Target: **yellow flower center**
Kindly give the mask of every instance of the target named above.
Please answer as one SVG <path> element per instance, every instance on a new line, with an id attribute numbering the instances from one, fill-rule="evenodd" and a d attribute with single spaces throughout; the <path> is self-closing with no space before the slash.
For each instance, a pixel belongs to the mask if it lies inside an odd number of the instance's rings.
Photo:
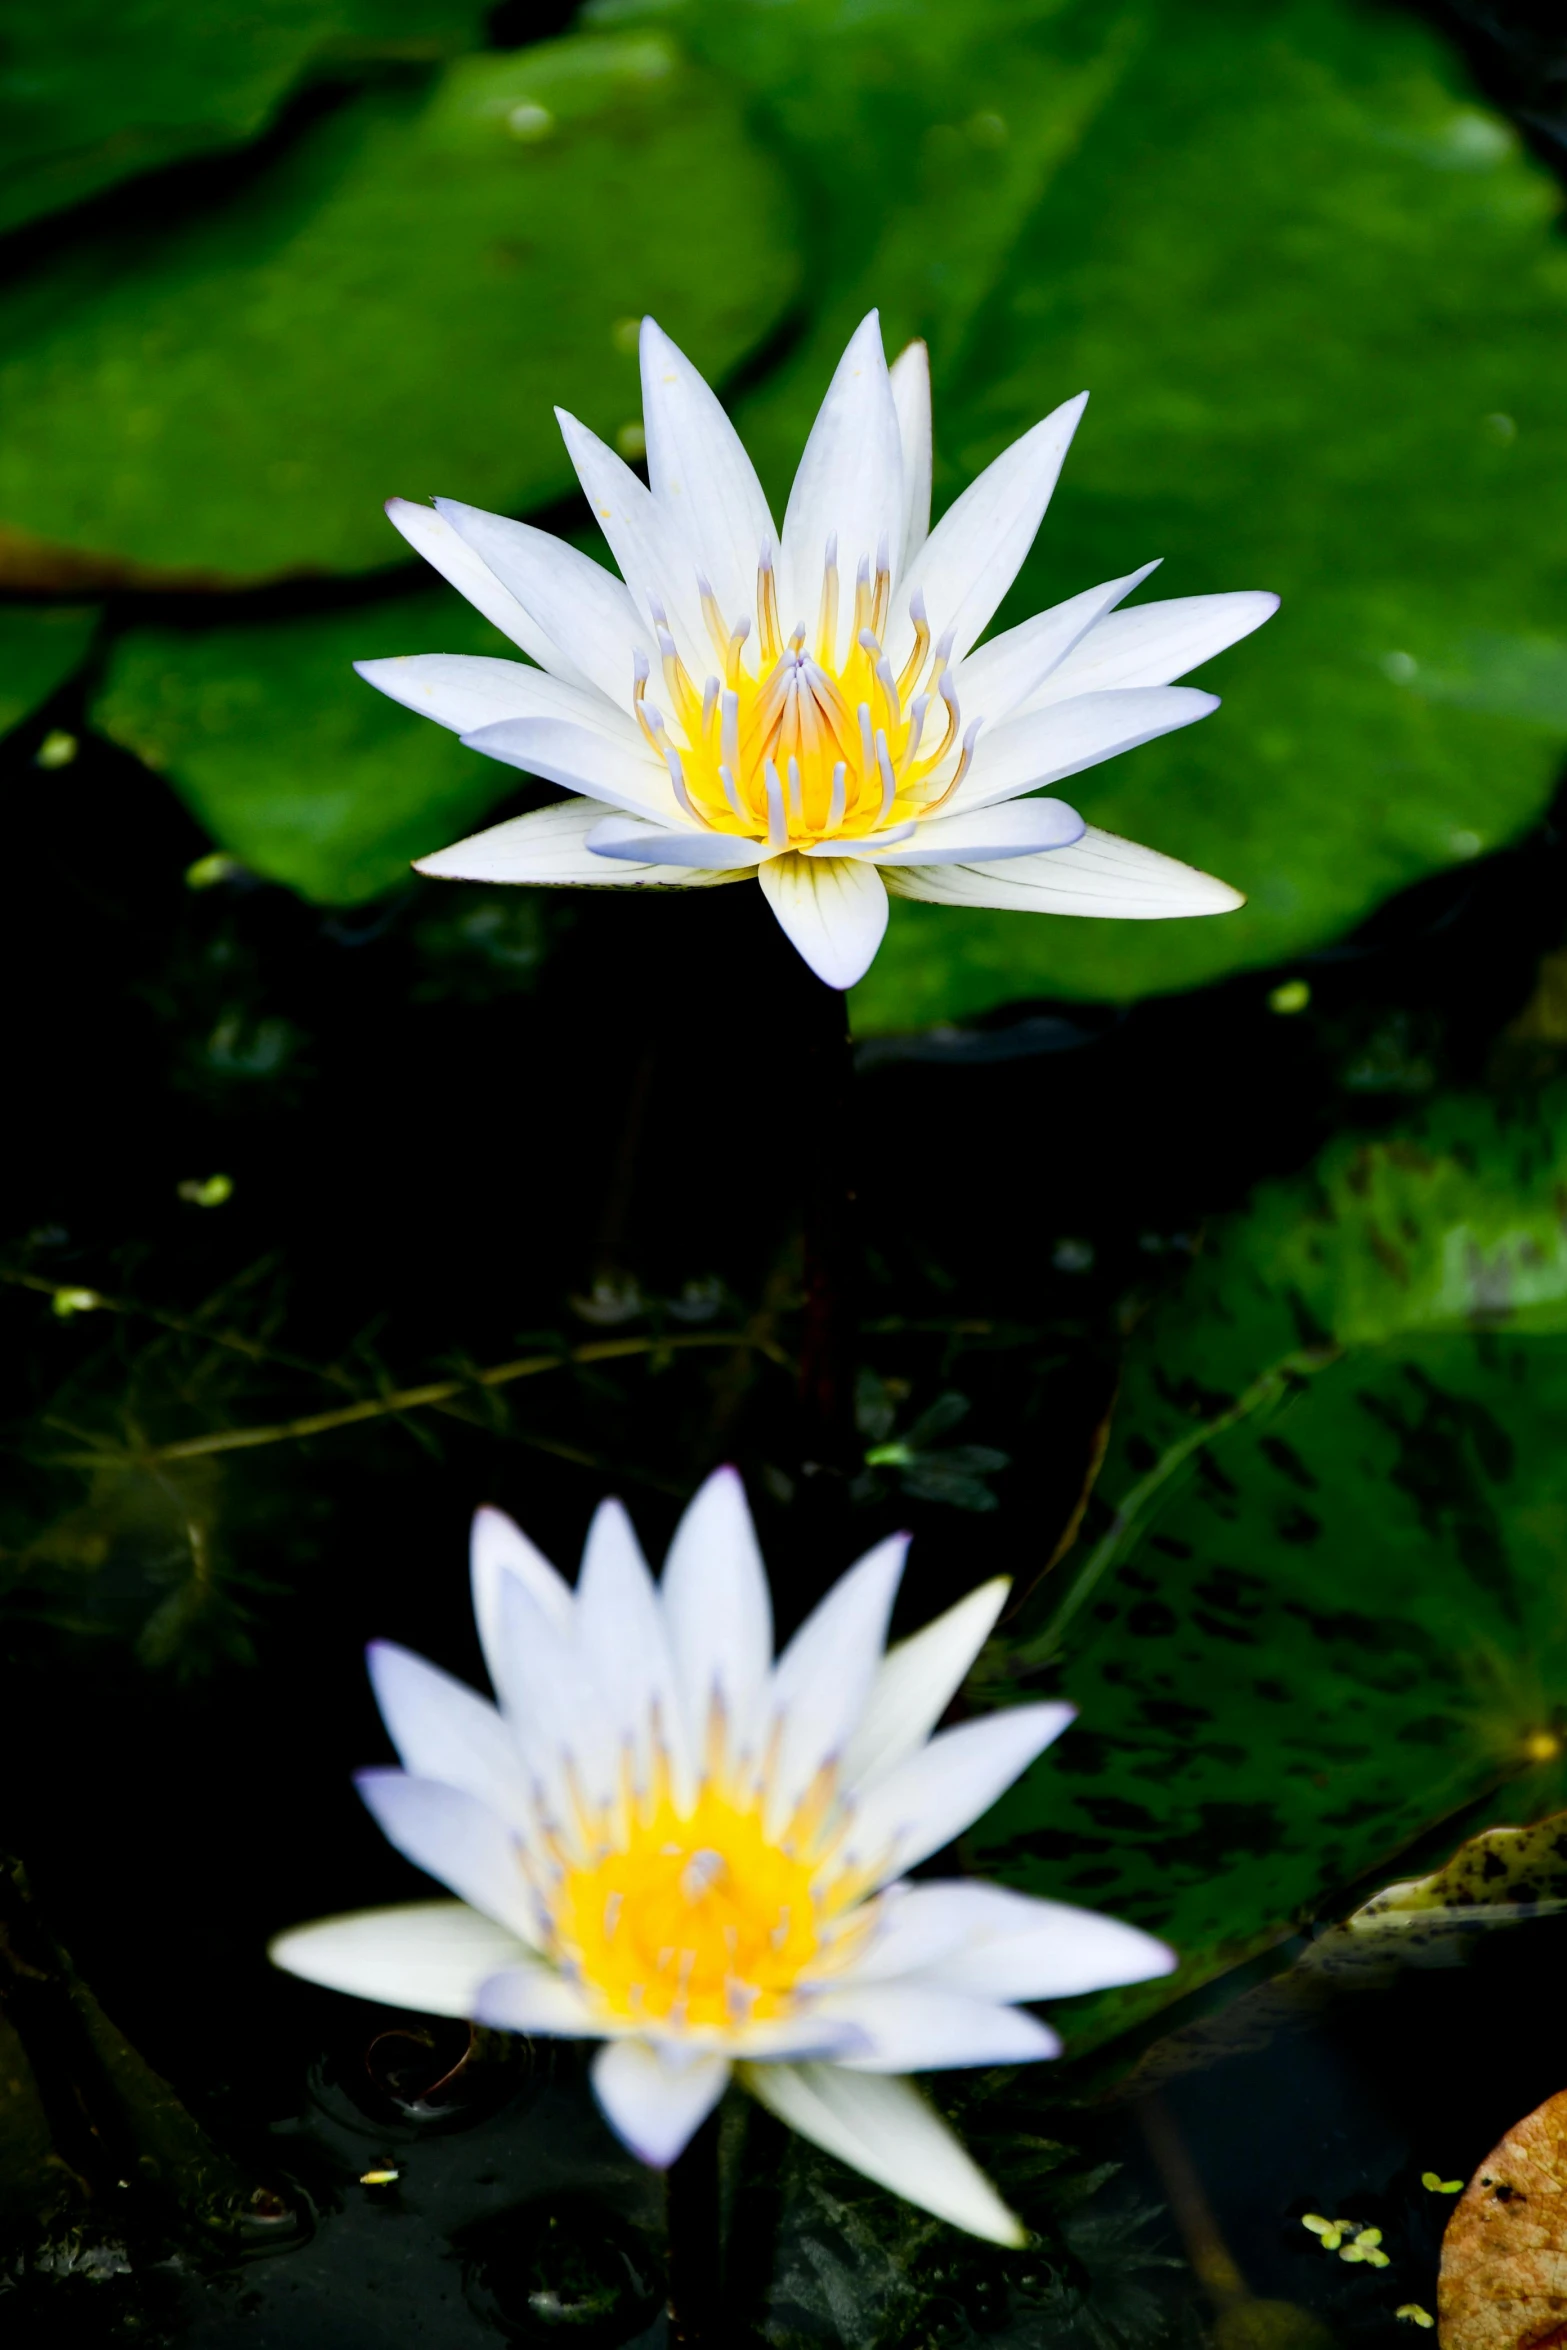
<path id="1" fill-rule="evenodd" d="M 957 741 L 961 715 L 948 673 L 949 641 L 932 642 L 922 603 L 912 599 L 915 643 L 896 678 L 882 647 L 891 593 L 889 565 L 860 565 L 847 656 L 839 657 L 839 580 L 835 540 L 828 547 L 812 652 L 803 625 L 783 639 L 771 555 L 764 553 L 757 579 L 758 674 L 744 665 L 751 621 L 729 628 L 707 583 L 701 583 L 702 608 L 718 665 L 699 693 L 664 625 L 658 639 L 669 705 L 682 738 L 677 742 L 645 698 L 646 676 L 640 668 L 634 684 L 636 713 L 651 745 L 664 760 L 684 811 L 708 829 L 766 842 L 774 852 L 874 834 L 903 838 L 951 797 L 967 769 L 974 730 L 966 738 L 955 772 L 941 785 L 935 780 Z"/>
<path id="2" fill-rule="evenodd" d="M 610 2018 L 695 2030 L 731 2031 L 787 2014 L 803 1977 L 836 1970 L 859 1940 L 858 1920 L 836 1935 L 832 1925 L 862 1889 L 862 1880 L 841 1870 L 829 1882 L 816 1832 L 831 1798 L 830 1782 L 818 1788 L 779 1835 L 769 1836 L 760 1797 L 709 1778 L 688 1810 L 680 1810 L 666 1787 L 644 1804 L 624 1807 L 616 1834 L 577 1855 L 563 1855 L 563 1871 L 544 1896 L 549 1917 L 548 1954 Z"/>

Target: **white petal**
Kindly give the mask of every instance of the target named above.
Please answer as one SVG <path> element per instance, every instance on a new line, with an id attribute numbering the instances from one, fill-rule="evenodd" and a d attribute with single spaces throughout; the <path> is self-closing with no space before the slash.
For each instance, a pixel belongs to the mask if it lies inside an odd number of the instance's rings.
<path id="1" fill-rule="evenodd" d="M 780 619 L 786 636 L 798 623 L 815 632 L 828 539 L 836 538 L 841 594 L 837 656 L 841 663 L 853 623 L 855 570 L 863 558 L 874 568 L 883 543 L 895 560 L 906 521 L 900 426 L 883 350 L 878 314 L 873 310 L 855 332 L 837 368 L 807 442 L 788 500 L 779 568 Z"/>
<path id="2" fill-rule="evenodd" d="M 697 581 L 697 563 L 679 523 L 620 458 L 568 412 L 557 408 L 556 416 L 581 485 L 644 624 L 652 625 L 662 610 L 683 660 L 698 683 L 705 678 L 716 656 L 702 616 Z"/>
<path id="3" fill-rule="evenodd" d="M 880 853 L 876 862 L 903 865 L 924 865 L 1010 859 L 1056 849 L 1081 839 L 1086 828 L 1079 812 L 1055 798 L 1027 798 L 928 820 L 919 825 L 913 839 Z"/>
<path id="4" fill-rule="evenodd" d="M 354 662 L 358 676 L 401 704 L 462 735 L 513 717 L 561 717 L 601 732 L 636 749 L 641 742 L 633 721 L 597 693 L 520 663 L 488 657 L 431 654 Z"/>
<path id="5" fill-rule="evenodd" d="M 480 727 L 462 736 L 463 745 L 535 776 L 673 827 L 684 821 L 664 762 L 656 757 L 640 739 L 617 737 L 567 721 L 542 717 L 506 720 Z"/>
<path id="6" fill-rule="evenodd" d="M 923 341 L 912 341 L 891 365 L 889 376 L 898 423 L 903 466 L 904 518 L 902 548 L 893 547 L 895 577 L 901 578 L 929 533 L 933 456 L 931 393 L 928 348 Z"/>
<path id="7" fill-rule="evenodd" d="M 470 1538 L 471 1595 L 477 1630 L 492 1685 L 501 1696 L 502 1655 L 500 1641 L 500 1596 L 503 1577 L 514 1574 L 533 1590 L 535 1599 L 548 1618 L 563 1632 L 572 1622 L 573 1596 L 570 1588 L 536 1546 L 506 1514 L 486 1504 L 475 1513 Z"/>
<path id="8" fill-rule="evenodd" d="M 509 1727 L 496 1709 L 441 1669 L 394 1643 L 376 1641 L 367 1652 L 373 1688 L 383 1720 L 405 1770 L 416 1778 L 437 1780 L 465 1791 L 513 1825 L 525 1829 L 529 1820 L 526 1784 Z"/>
<path id="9" fill-rule="evenodd" d="M 851 1789 L 885 1771 L 922 1745 L 960 1686 L 993 1627 L 1010 1589 L 1009 1578 L 995 1578 L 979 1587 L 915 1635 L 891 1648 L 881 1663 L 867 1703 L 845 1752 L 845 1784 Z"/>
<path id="10" fill-rule="evenodd" d="M 439 513 L 531 615 L 548 615 L 546 640 L 560 650 L 543 664 L 599 690 L 620 710 L 630 711 L 635 658 L 640 653 L 658 674 L 657 645 L 624 583 L 582 551 L 532 526 L 446 499 L 436 500 Z"/>
<path id="11" fill-rule="evenodd" d="M 659 1589 L 690 1733 L 699 1752 L 713 1694 L 721 1695 L 733 1739 L 750 1741 L 771 1668 L 773 1631 L 770 1596 L 765 1570 L 740 1478 L 733 1468 L 721 1467 L 705 1481 L 681 1517 L 667 1556 Z"/>
<path id="12" fill-rule="evenodd" d="M 761 886 L 781 927 L 812 970 L 828 985 L 843 990 L 855 984 L 869 967 L 885 933 L 887 914 L 885 887 L 877 868 L 860 860 L 811 858 L 791 853 L 770 860 L 757 868 Z"/>
<path id="13" fill-rule="evenodd" d="M 1150 920 L 1229 912 L 1246 902 L 1224 882 L 1152 850 L 1089 826 L 1080 842 L 1034 859 L 955 866 L 888 868 L 885 880 L 895 894 L 931 902 L 1073 916 Z"/>
<path id="14" fill-rule="evenodd" d="M 1070 1996 L 1168 1975 L 1177 1963 L 1174 1953 L 1153 1937 L 1119 1921 L 1073 1906 L 1034 1898 L 1003 1887 L 978 1883 L 916 1885 L 894 1906 L 885 1940 L 873 1943 L 862 1968 L 852 1971 L 853 1983 L 872 1978 L 881 1965 L 893 1966 L 901 1949 L 911 1963 L 898 1971 L 917 1971 L 932 1983 L 978 1998 L 1011 2001 Z M 944 1949 L 918 1948 L 943 1929 L 961 1926 Z"/>
<path id="15" fill-rule="evenodd" d="M 862 1714 L 883 1655 L 887 1625 L 904 1566 L 910 1537 L 901 1534 L 885 1539 L 840 1578 L 797 1631 L 775 1667 L 768 1703 L 782 1727 L 777 1763 L 767 1791 L 767 1833 L 778 1834 L 824 1764 L 841 1758 Z"/>
<path id="16" fill-rule="evenodd" d="M 508 820 L 416 861 L 416 871 L 441 878 L 543 886 L 607 886 L 675 887 L 720 883 L 726 876 L 700 868 L 632 864 L 599 855 L 586 846 L 588 835 L 604 821 L 604 805 L 599 799 L 579 798 L 559 802 Z"/>
<path id="17" fill-rule="evenodd" d="M 877 1780 L 856 1791 L 854 1818 L 844 1849 L 844 1858 L 876 1869 L 883 1883 L 940 1849 L 985 1812 L 1072 1720 L 1075 1708 L 1059 1702 L 1018 1706 L 942 1733 Z"/>
<path id="18" fill-rule="evenodd" d="M 764 546 L 776 546 L 777 535 L 763 490 L 735 428 L 706 381 L 650 317 L 642 318 L 640 354 L 649 483 L 654 497 L 678 523 L 696 564 L 712 585 L 722 614 L 730 625 L 754 610 L 758 560 Z"/>
<path id="19" fill-rule="evenodd" d="M 895 672 L 915 641 L 908 613 L 909 597 L 917 587 L 923 593 L 932 634 L 938 638 L 951 631 L 955 658 L 962 659 L 978 639 L 1010 587 L 1036 535 L 1088 395 L 1084 393 L 1067 402 L 1005 450 L 955 501 L 929 536 L 899 587 L 887 647 Z"/>
<path id="20" fill-rule="evenodd" d="M 569 1810 L 568 1782 L 573 1778 L 593 1800 L 608 1803 L 620 1792 L 621 1756 L 618 1725 L 609 1695 L 601 1688 L 595 1660 L 581 1636 L 580 1620 L 565 1637 L 547 1618 L 528 1591 L 516 1578 L 507 1578 L 501 1592 L 500 1642 L 505 1708 L 543 1802 L 560 1816 Z"/>
<path id="21" fill-rule="evenodd" d="M 909 1983 L 877 1984 L 829 1993 L 818 2002 L 820 2014 L 855 2025 L 865 2033 L 870 2044 L 865 2053 L 835 2060 L 857 2072 L 892 2073 L 1033 2062 L 1058 2055 L 1059 2036 L 1021 2009 L 929 1985 Z"/>
<path id="22" fill-rule="evenodd" d="M 502 1818 L 469 1794 L 451 1786 L 386 1768 L 356 1773 L 356 1787 L 386 1837 L 400 1853 L 485 1915 L 530 1944 L 538 1931 L 523 1873 L 518 1837 Z"/>
<path id="23" fill-rule="evenodd" d="M 583 1994 L 550 1967 L 526 1962 L 492 1973 L 476 1991 L 473 2011 L 475 2020 L 490 2027 L 532 2035 L 559 2037 L 597 2037 L 599 2027 Z"/>
<path id="24" fill-rule="evenodd" d="M 1268 591 L 1244 591 L 1150 603 L 1102 618 L 1031 697 L 1028 707 L 1038 707 L 1067 697 L 1107 689 L 1140 689 L 1168 684 L 1260 627 L 1278 609 L 1279 597 Z"/>
<path id="25" fill-rule="evenodd" d="M 1117 580 L 1101 584 L 1039 614 L 983 644 L 953 668 L 952 682 L 966 718 L 982 717 L 991 730 L 1023 705 L 1096 623 L 1159 566 L 1156 560 Z"/>
<path id="26" fill-rule="evenodd" d="M 747 872 L 770 854 L 767 844 L 716 831 L 684 829 L 668 830 L 630 816 L 611 816 L 601 821 L 587 837 L 587 847 L 597 856 L 644 865 L 679 865 L 716 871 Z"/>
<path id="27" fill-rule="evenodd" d="M 686 2054 L 658 2049 L 641 2040 L 627 2037 L 607 2044 L 594 2060 L 591 2072 L 593 2091 L 612 2129 L 639 2159 L 653 2168 L 668 2168 L 723 2095 L 731 2072 L 727 2058 L 713 2054 Z"/>
<path id="28" fill-rule="evenodd" d="M 980 808 L 1050 785 L 1206 717 L 1219 706 L 1218 698 L 1193 688 L 1167 688 L 1081 695 L 1042 711 L 1019 713 L 992 734 L 981 733 L 969 772 L 947 805 L 951 815 Z"/>
<path id="29" fill-rule="evenodd" d="M 282 1933 L 271 1942 L 268 1955 L 276 1966 L 312 1983 L 392 2006 L 449 2017 L 472 2017 L 480 1984 L 498 1969 L 524 1959 L 525 1946 L 490 1919 L 459 1903 L 435 1902 L 404 1905 L 328 1918 Z"/>
<path id="30" fill-rule="evenodd" d="M 790 2128 L 890 2191 L 981 2238 L 1012 2247 L 1026 2243 L 1026 2232 L 948 2128 L 907 2079 L 848 2072 L 831 2065 L 746 2066 L 740 2075 L 744 2086 Z"/>
<path id="31" fill-rule="evenodd" d="M 595 1512 L 585 1550 L 576 1599 L 578 1638 L 592 1665 L 619 1749 L 630 1751 L 643 1785 L 652 1768 L 655 1717 L 681 1793 L 688 1783 L 689 1745 L 676 1670 L 658 1597 L 625 1509 L 616 1501 L 604 1501 Z"/>
<path id="32" fill-rule="evenodd" d="M 485 617 L 542 667 L 583 686 L 589 682 L 544 628 L 495 575 L 446 518 L 432 508 L 395 497 L 385 507 L 390 520 L 405 539 Z"/>

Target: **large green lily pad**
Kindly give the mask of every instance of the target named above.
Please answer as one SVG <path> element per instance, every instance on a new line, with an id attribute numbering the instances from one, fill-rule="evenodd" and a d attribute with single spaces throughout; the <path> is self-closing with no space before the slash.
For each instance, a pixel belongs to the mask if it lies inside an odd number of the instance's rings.
<path id="1" fill-rule="evenodd" d="M 380 511 L 386 496 L 446 493 L 511 511 L 554 497 L 573 483 L 550 408 L 559 401 L 610 435 L 639 413 L 634 321 L 654 310 L 707 370 L 721 378 L 777 318 L 795 283 L 787 186 L 743 125 L 742 96 L 686 63 L 664 36 L 575 37 L 523 52 L 461 59 L 435 85 L 368 90 L 304 134 L 246 188 L 159 238 L 148 227 L 95 228 L 13 281 L 0 297 L 0 396 L 8 422 L 0 459 L 0 532 L 19 533 L 9 569 L 22 578 L 33 542 L 99 557 L 110 580 L 131 567 L 215 582 L 384 565 L 399 548 Z M 743 224 L 744 267 L 736 266 L 736 222 Z"/>
<path id="2" fill-rule="evenodd" d="M 1525 1113 L 1459 1097 L 1392 1140 L 1336 1142 L 1304 1179 L 1263 1187 L 1249 1212 L 1222 1226 L 1179 1294 L 1151 1317 L 1133 1345 L 1101 1486 L 1100 1529 L 1058 1571 L 1054 1622 L 1025 1629 L 1004 1662 L 1014 1672 L 1064 1649 L 1063 1679 L 1081 1722 L 992 1813 L 973 1838 L 977 1861 L 1021 1884 L 1132 1918 L 1168 1936 L 1183 1962 L 1170 1980 L 1084 2003 L 1067 2026 L 1087 2046 L 1271 1942 L 1451 1815 L 1505 1786 L 1515 1816 L 1533 1817 L 1559 1802 L 1567 1637 L 1560 1565 L 1567 1540 L 1567 1264 L 1560 1171 L 1567 1134 L 1567 1092 Z"/>
<path id="3" fill-rule="evenodd" d="M 0 735 L 10 732 L 54 692 L 83 661 L 96 626 L 97 614 L 93 609 L 64 606 L 0 606 Z"/>
<path id="4" fill-rule="evenodd" d="M 696 0 L 667 19 L 751 85 L 807 201 L 818 324 L 788 368 L 752 395 L 742 415 L 774 483 L 785 478 L 836 347 L 863 308 L 880 301 L 890 342 L 926 333 L 933 353 L 940 497 L 951 495 L 1012 437 L 1085 384 L 1094 396 L 1040 541 L 1000 624 L 1157 554 L 1166 560 L 1144 597 L 1266 586 L 1283 593 L 1283 613 L 1204 677 L 1226 703 L 1207 723 L 1077 780 L 1071 793 L 1093 820 L 1220 873 L 1249 894 L 1242 914 L 1168 925 L 1083 922 L 902 904 L 854 1009 L 861 1030 L 910 1028 L 1043 993 L 1126 999 L 1298 955 L 1334 938 L 1401 886 L 1515 837 L 1542 811 L 1567 741 L 1567 641 L 1550 632 L 1562 606 L 1563 535 L 1544 526 L 1567 474 L 1567 251 L 1552 231 L 1560 193 L 1466 85 L 1457 59 L 1420 25 L 1332 0 L 1152 0 L 989 11 Z"/>
<path id="5" fill-rule="evenodd" d="M 481 31 L 486 11 L 478 0 L 250 0 L 218 10 L 167 0 L 143 0 L 107 9 L 97 0 L 8 0 L 0 65 L 0 231 L 73 203 L 149 168 L 242 143 L 257 134 L 289 91 L 310 75 L 348 77 L 391 61 L 431 60 L 469 44 Z"/>
<path id="6" fill-rule="evenodd" d="M 425 650 L 504 656 L 515 650 L 452 591 L 439 588 L 427 594 L 320 617 L 192 631 L 147 627 L 134 630 L 116 647 L 92 714 L 96 726 L 168 777 L 213 838 L 253 870 L 318 901 L 344 903 L 372 896 L 407 879 L 408 862 L 473 828 L 518 782 L 514 772 L 465 750 L 445 728 L 415 719 L 354 676 L 351 661 Z"/>

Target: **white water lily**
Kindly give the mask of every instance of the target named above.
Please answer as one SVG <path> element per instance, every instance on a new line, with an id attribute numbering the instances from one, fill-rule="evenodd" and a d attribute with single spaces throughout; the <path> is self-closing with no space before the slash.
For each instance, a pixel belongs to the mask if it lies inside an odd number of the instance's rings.
<path id="1" fill-rule="evenodd" d="M 1217 697 L 1171 682 L 1259 626 L 1278 606 L 1272 593 L 1211 595 L 1116 609 L 1156 565 L 1090 589 L 980 645 L 1037 532 L 1087 395 L 1068 401 L 999 456 L 930 530 L 931 410 L 926 349 L 916 342 L 888 369 L 875 312 L 852 337 L 808 439 L 779 533 L 746 452 L 715 394 L 650 318 L 642 321 L 641 361 L 648 485 L 571 415 L 557 411 L 567 448 L 621 577 L 538 529 L 443 498 L 428 508 L 393 499 L 388 514 L 409 541 L 537 665 L 433 654 L 357 664 L 370 684 L 458 733 L 466 745 L 578 795 L 487 830 L 419 862 L 432 876 L 539 885 L 706 886 L 755 875 L 785 932 L 821 979 L 843 989 L 868 969 L 887 926 L 889 893 L 951 904 L 1142 920 L 1222 912 L 1243 902 L 1225 883 L 1091 826 L 1045 788 L 1212 712 Z"/>
<path id="2" fill-rule="evenodd" d="M 1067 1704 L 1030 1703 L 930 1736 L 997 1618 L 1008 1584 L 987 1583 L 912 1638 L 883 1653 L 907 1538 L 883 1541 L 841 1579 L 774 1663 L 768 1580 L 738 1477 L 720 1469 L 687 1508 L 656 1588 L 623 1508 L 607 1501 L 594 1517 L 575 1590 L 504 1515 L 483 1509 L 475 1521 L 472 1566 L 476 1618 L 498 1708 L 403 1648 L 378 1643 L 369 1654 L 377 1701 L 404 1767 L 361 1773 L 359 1790 L 391 1843 L 460 1898 L 329 1918 L 284 1934 L 271 1946 L 275 1963 L 309 1980 L 371 1999 L 524 2033 L 601 2039 L 592 2085 L 611 2127 L 648 2164 L 673 2162 L 735 2075 L 791 2127 L 891 2189 L 977 2235 L 1017 2244 L 1020 2224 L 905 2074 L 918 2069 L 1021 2064 L 1057 2053 L 1057 2036 L 1014 2003 L 1132 1982 L 1169 1970 L 1172 1954 L 1144 1933 L 1094 1914 L 979 1882 L 906 1882 L 907 1873 L 983 1813 L 1072 1719 Z"/>

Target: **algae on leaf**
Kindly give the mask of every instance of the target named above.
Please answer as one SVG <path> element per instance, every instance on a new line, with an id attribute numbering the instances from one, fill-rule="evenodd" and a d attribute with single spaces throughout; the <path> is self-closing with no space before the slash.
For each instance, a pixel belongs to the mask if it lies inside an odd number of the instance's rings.
<path id="1" fill-rule="evenodd" d="M 212 837 L 254 871 L 321 902 L 349 903 L 375 895 L 407 879 L 409 861 L 471 825 L 519 787 L 516 772 L 464 750 L 444 727 L 411 721 L 408 713 L 364 685 L 352 672 L 353 660 L 405 653 L 436 642 L 446 652 L 505 656 L 516 650 L 455 593 L 441 586 L 425 594 L 313 617 L 186 631 L 149 626 L 133 629 L 117 644 L 92 715 L 99 729 L 168 777 Z"/>
<path id="2" fill-rule="evenodd" d="M 160 238 L 147 226 L 94 226 L 0 292 L 0 392 L 9 422 L 0 458 L 0 550 L 15 581 L 60 548 L 96 559 L 110 582 L 131 567 L 209 584 L 386 565 L 401 550 L 380 509 L 389 495 L 451 494 L 494 509 L 520 511 L 575 487 L 551 408 L 559 402 L 611 437 L 641 414 L 634 323 L 651 309 L 718 381 L 776 321 L 796 282 L 787 186 L 744 127 L 741 97 L 687 64 L 662 35 L 578 36 L 520 52 L 463 58 L 432 87 L 368 90 L 307 131 L 242 189 Z M 736 221 L 743 223 L 744 267 L 734 266 Z"/>
<path id="3" fill-rule="evenodd" d="M 1304 1178 L 1263 1186 L 1249 1210 L 1220 1225 L 1182 1289 L 1148 1319 L 1132 1344 L 1100 1488 L 1099 1521 L 1044 1589 L 1054 1607 L 1088 1563 L 1100 1574 L 1078 1611 L 1017 1635 L 1003 1669 L 1025 1671 L 1064 1647 L 1063 1690 L 1080 1708 L 1080 1722 L 971 1837 L 977 1860 L 1030 1890 L 1099 1905 L 1167 1936 L 1183 1963 L 1168 1981 L 1094 1999 L 1065 2020 L 1078 2045 L 1093 2043 L 1261 1948 L 1448 1816 L 1514 1780 L 1526 1816 L 1548 1809 L 1567 1688 L 1560 1560 L 1567 1540 L 1567 1264 L 1560 1172 L 1567 1135 L 1567 1088 L 1523 1113 L 1457 1096 L 1396 1137 L 1336 1142 Z"/>

